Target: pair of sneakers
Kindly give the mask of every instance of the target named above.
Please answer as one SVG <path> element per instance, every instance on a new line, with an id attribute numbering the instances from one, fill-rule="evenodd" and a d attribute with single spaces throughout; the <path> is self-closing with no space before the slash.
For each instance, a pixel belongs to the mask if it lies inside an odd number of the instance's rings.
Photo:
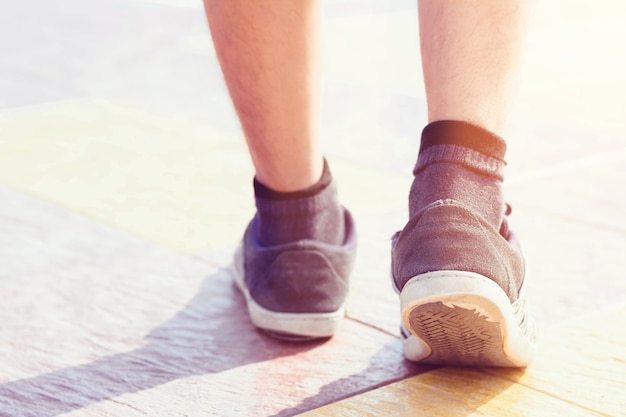
<path id="1" fill-rule="evenodd" d="M 414 215 L 403 229 L 394 235 L 392 241 L 392 284 L 400 299 L 401 313 L 401 338 L 405 357 L 411 361 L 445 365 L 524 367 L 531 361 L 534 350 L 534 332 L 528 321 L 524 295 L 524 261 L 515 236 L 507 225 L 508 208 L 499 231 L 460 201 L 448 199 L 433 202 Z M 356 243 L 354 222 L 348 210 L 344 209 L 346 232 L 342 245 L 332 245 L 310 240 L 305 240 L 269 247 L 260 245 L 253 219 L 235 256 L 234 275 L 236 283 L 245 296 L 251 320 L 257 326 L 275 337 L 291 340 L 306 340 L 330 337 L 336 332 L 344 314 L 344 304 L 348 291 L 349 277 L 355 257 Z"/>

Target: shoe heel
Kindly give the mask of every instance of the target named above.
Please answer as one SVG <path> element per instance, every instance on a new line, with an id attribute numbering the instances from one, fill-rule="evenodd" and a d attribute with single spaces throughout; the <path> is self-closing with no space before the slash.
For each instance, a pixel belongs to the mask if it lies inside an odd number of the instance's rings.
<path id="1" fill-rule="evenodd" d="M 531 361 L 534 350 L 533 339 L 525 334 L 519 323 L 521 317 L 515 317 L 526 313 L 513 307 L 503 290 L 488 278 L 475 273 L 459 271 L 438 271 L 417 276 L 408 281 L 400 294 L 403 324 L 411 333 L 406 339 L 404 345 L 407 358 L 424 363 L 444 365 L 474 366 L 524 367 Z"/>
<path id="2" fill-rule="evenodd" d="M 244 265 L 243 248 L 241 245 L 235 255 L 233 267 L 233 277 L 236 284 L 245 297 L 250 318 L 254 325 L 269 335 L 277 339 L 295 342 L 303 342 L 332 337 L 337 331 L 346 313 L 342 305 L 336 311 L 315 313 L 295 313 L 275 311 L 263 307 L 252 298 L 244 280 Z"/>

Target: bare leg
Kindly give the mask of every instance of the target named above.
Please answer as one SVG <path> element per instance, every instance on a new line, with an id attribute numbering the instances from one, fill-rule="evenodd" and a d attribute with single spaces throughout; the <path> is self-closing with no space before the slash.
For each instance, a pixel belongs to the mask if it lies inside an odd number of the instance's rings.
<path id="1" fill-rule="evenodd" d="M 257 179 L 274 190 L 284 192 L 300 190 L 317 182 L 322 174 L 323 160 L 317 142 L 319 94 L 318 43 L 318 21 L 320 17 L 319 1 L 313 0 L 273 0 L 269 1 L 247 0 L 205 0 L 206 10 L 216 51 L 224 73 L 225 80 L 243 128 L 256 172 Z"/>
<path id="2" fill-rule="evenodd" d="M 353 223 L 348 211 L 339 206 L 335 182 L 324 163 L 317 141 L 319 89 L 318 48 L 318 21 L 321 17 L 318 0 L 204 0 L 216 50 L 230 94 L 239 117 L 256 171 L 254 188 L 257 211 L 245 232 L 241 248 L 235 256 L 234 277 L 245 296 L 251 320 L 255 325 L 276 337 L 294 341 L 329 337 L 335 333 L 344 315 L 343 305 L 347 294 L 348 280 L 355 252 Z"/>
<path id="3" fill-rule="evenodd" d="M 506 147 L 504 140 L 498 135 L 503 127 L 511 94 L 510 90 L 523 35 L 526 0 L 419 0 L 421 47 L 430 122 L 423 131 L 409 199 L 410 221 L 394 239 L 392 254 L 392 272 L 396 286 L 401 292 L 401 308 L 403 320 L 403 348 L 407 359 L 445 365 L 525 367 L 533 358 L 534 336 L 527 318 L 521 291 L 525 273 L 523 257 L 508 226 L 501 187 Z"/>
<path id="4" fill-rule="evenodd" d="M 427 97 L 429 122 L 440 120 L 458 120 L 472 123 L 499 134 L 505 121 L 510 97 L 512 84 L 525 30 L 528 0 L 419 0 L 420 35 L 424 77 Z"/>

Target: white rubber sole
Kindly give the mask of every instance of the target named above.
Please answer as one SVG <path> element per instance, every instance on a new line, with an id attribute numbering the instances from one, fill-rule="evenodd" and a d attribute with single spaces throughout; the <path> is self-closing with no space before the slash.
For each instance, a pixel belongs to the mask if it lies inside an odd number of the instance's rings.
<path id="1" fill-rule="evenodd" d="M 258 304 L 251 296 L 244 279 L 243 249 L 240 245 L 235 255 L 233 269 L 234 280 L 238 287 L 245 297 L 250 318 L 254 325 L 276 338 L 294 341 L 300 341 L 331 337 L 336 333 L 345 315 L 343 307 L 334 312 L 326 313 L 293 313 L 279 312 L 267 309 Z"/>
<path id="2" fill-rule="evenodd" d="M 406 359 L 424 363 L 467 366 L 525 367 L 531 362 L 535 351 L 534 338 L 523 331 L 519 323 L 526 320 L 516 316 L 526 315 L 523 295 L 512 305 L 505 292 L 493 281 L 479 274 L 461 271 L 437 271 L 419 275 L 410 279 L 400 293 L 400 297 L 403 331 L 403 348 Z"/>

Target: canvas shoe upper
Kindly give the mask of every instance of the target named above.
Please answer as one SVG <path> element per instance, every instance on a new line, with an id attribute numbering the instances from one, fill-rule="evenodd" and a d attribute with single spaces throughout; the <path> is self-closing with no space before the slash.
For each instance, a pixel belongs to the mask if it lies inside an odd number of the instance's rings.
<path id="1" fill-rule="evenodd" d="M 525 268 L 523 256 L 514 234 L 508 227 L 505 215 L 500 231 L 496 230 L 483 218 L 458 201 L 449 199 L 432 202 L 414 215 L 403 229 L 392 238 L 392 276 L 394 288 L 400 295 L 402 318 L 403 348 L 407 359 L 428 363 L 473 366 L 526 366 L 532 359 L 534 348 L 534 330 L 529 323 L 524 296 Z M 510 214 L 510 206 L 506 214 Z"/>
<path id="2" fill-rule="evenodd" d="M 356 237 L 353 219 L 348 210 L 344 209 L 346 233 L 343 245 L 333 245 L 312 240 L 302 240 L 290 243 L 267 247 L 260 245 L 255 232 L 255 218 L 251 221 L 244 235 L 243 241 L 235 256 L 234 269 L 235 281 L 245 296 L 250 317 L 256 326 L 277 337 L 296 340 L 329 337 L 335 333 L 344 315 L 343 305 L 349 291 L 349 277 L 353 265 L 356 249 Z"/>

